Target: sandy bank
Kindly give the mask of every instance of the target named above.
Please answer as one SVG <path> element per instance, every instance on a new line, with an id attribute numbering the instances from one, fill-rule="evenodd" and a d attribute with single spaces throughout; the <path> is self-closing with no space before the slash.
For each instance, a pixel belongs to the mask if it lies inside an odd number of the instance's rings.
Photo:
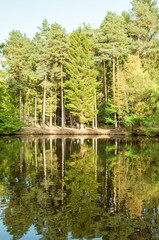
<path id="1" fill-rule="evenodd" d="M 72 128 L 67 128 L 67 127 L 62 130 L 61 128 L 55 128 L 55 127 L 43 129 L 39 127 L 22 127 L 20 130 L 20 131 L 14 133 L 14 134 L 19 135 L 125 135 L 126 133 L 125 131 L 120 129 L 116 131 L 114 130 L 116 129 L 112 129 L 98 128 L 99 129 L 86 128 L 83 130 L 82 131 L 78 129 Z"/>

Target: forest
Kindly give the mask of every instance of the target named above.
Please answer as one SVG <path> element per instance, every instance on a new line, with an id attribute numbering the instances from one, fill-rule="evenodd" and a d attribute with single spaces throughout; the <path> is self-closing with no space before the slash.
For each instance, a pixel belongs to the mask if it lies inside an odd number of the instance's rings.
<path id="1" fill-rule="evenodd" d="M 23 126 L 37 126 L 45 129 L 46 127 L 71 127 L 75 123 L 89 127 L 95 128 L 100 127 L 120 129 L 118 128 L 128 128 L 132 131 L 139 128 L 145 135 L 159 135 L 159 13 L 158 2 L 155 0 L 133 0 L 131 10 L 118 15 L 114 12 L 107 12 L 103 21 L 98 29 L 92 29 L 89 24 L 84 24 L 70 34 L 66 33 L 65 29 L 56 22 L 51 24 L 45 19 L 43 21 L 32 40 L 18 30 L 11 31 L 8 38 L 5 43 L 1 43 L 0 48 L 1 63 L 2 67 L 0 71 L 0 134 L 9 134 L 19 129 Z"/>

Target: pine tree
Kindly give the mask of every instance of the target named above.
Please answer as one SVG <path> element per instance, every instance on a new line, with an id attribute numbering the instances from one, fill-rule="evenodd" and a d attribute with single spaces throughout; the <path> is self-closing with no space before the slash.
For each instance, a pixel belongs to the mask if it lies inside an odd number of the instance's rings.
<path id="1" fill-rule="evenodd" d="M 102 62 L 103 67 L 103 71 L 104 87 L 104 97 L 105 103 L 107 106 L 108 100 L 108 88 L 107 71 L 107 63 L 110 59 L 110 56 L 107 51 L 107 40 L 105 34 L 100 30 L 102 29 L 97 29 L 95 33 L 96 39 L 94 46 L 95 52 L 95 57 L 96 61 L 101 62 Z M 106 43 L 106 47 L 105 45 Z"/>
<path id="2" fill-rule="evenodd" d="M 24 35 L 19 31 L 12 31 L 8 40 L 4 48 L 3 49 L 3 56 L 5 57 L 6 61 L 3 62 L 3 65 L 5 65 L 7 69 L 8 73 L 8 83 L 11 89 L 16 92 L 18 91 L 19 93 L 19 102 L 20 122 L 22 119 L 22 93 L 23 91 L 23 96 L 27 89 L 27 82 L 28 84 L 31 68 L 31 60 L 30 62 L 32 49 L 33 47 L 30 40 Z"/>
<path id="3" fill-rule="evenodd" d="M 68 44 L 67 37 L 65 31 L 58 23 L 53 23 L 55 24 L 51 24 L 50 34 L 49 41 L 49 47 L 51 50 L 50 56 L 51 66 L 51 78 L 53 82 L 60 79 L 61 83 L 60 82 L 61 88 L 61 126 L 63 130 L 65 125 L 64 120 L 64 103 L 63 94 L 64 96 L 63 89 L 63 79 L 65 76 L 66 75 L 63 68 L 64 63 L 67 58 L 67 52 Z"/>
<path id="4" fill-rule="evenodd" d="M 36 58 L 36 72 L 38 77 L 40 81 L 40 84 L 43 88 L 43 129 L 45 129 L 45 120 L 46 102 L 46 92 L 47 88 L 49 88 L 53 85 L 49 82 L 50 66 L 50 50 L 48 46 L 49 38 L 50 27 L 46 19 L 45 19 L 42 24 L 42 26 L 40 29 L 40 33 L 37 33 L 35 37 L 34 42 L 36 49 L 35 60 Z"/>
<path id="5" fill-rule="evenodd" d="M 146 58 L 147 58 L 149 54 L 153 53 L 154 48 L 158 48 L 158 31 L 159 27 L 158 23 L 159 17 L 159 10 L 157 6 L 157 1 L 153 0 L 133 0 L 132 3 L 131 20 L 129 24 L 129 35 L 133 38 L 134 42 L 134 46 L 137 53 L 138 53 L 139 59 L 139 69 L 141 66 L 141 59 L 145 57 Z"/>
<path id="6" fill-rule="evenodd" d="M 70 45 L 68 53 L 68 61 L 66 64 L 66 70 L 68 75 L 67 78 L 68 78 L 64 85 L 65 93 L 66 108 L 70 110 L 70 111 L 73 116 L 78 118 L 81 124 L 93 120 L 95 113 L 94 107 L 95 103 L 96 78 L 97 73 L 94 69 L 94 62 L 93 53 L 90 51 L 91 47 L 88 39 L 84 33 L 79 30 L 74 32 L 70 35 L 69 43 Z"/>
<path id="7" fill-rule="evenodd" d="M 126 32 L 124 19 L 123 17 L 111 12 L 108 12 L 106 17 L 101 25 L 101 44 L 99 44 L 99 49 L 102 54 L 104 53 L 107 56 L 111 56 L 113 67 L 113 75 L 112 73 L 113 78 L 112 89 L 113 95 L 114 109 L 117 108 L 117 104 L 116 95 L 117 97 L 116 90 L 117 86 L 116 85 L 116 66 L 115 62 L 117 58 L 117 60 L 118 82 L 119 80 L 119 65 L 118 58 L 129 53 L 130 45 L 131 41 L 127 36 Z M 114 111 L 114 117 L 115 127 L 117 130 L 117 110 Z"/>

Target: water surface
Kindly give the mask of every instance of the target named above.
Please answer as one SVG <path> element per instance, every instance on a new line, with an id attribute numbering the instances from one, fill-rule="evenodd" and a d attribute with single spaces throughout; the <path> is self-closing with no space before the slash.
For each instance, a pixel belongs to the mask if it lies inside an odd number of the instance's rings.
<path id="1" fill-rule="evenodd" d="M 44 137 L 0 137 L 0 239 L 43 240 L 62 239 L 60 240 L 77 239 L 95 239 L 99 240 L 114 239 L 159 239 L 159 140 L 155 138 L 122 138 L 72 137 L 61 137 L 48 136 Z"/>

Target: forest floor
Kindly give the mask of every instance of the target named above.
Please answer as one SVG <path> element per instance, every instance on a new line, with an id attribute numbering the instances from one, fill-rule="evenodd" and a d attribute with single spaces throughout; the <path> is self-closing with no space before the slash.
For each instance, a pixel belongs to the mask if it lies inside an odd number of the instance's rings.
<path id="1" fill-rule="evenodd" d="M 85 128 L 82 130 L 75 128 L 64 127 L 63 131 L 61 127 L 47 127 L 44 129 L 43 129 L 39 127 L 22 127 L 19 131 L 15 132 L 14 133 L 14 134 L 19 135 L 125 135 L 127 131 L 120 129 L 117 130 L 113 129 L 99 128 L 95 129 L 89 128 Z"/>

